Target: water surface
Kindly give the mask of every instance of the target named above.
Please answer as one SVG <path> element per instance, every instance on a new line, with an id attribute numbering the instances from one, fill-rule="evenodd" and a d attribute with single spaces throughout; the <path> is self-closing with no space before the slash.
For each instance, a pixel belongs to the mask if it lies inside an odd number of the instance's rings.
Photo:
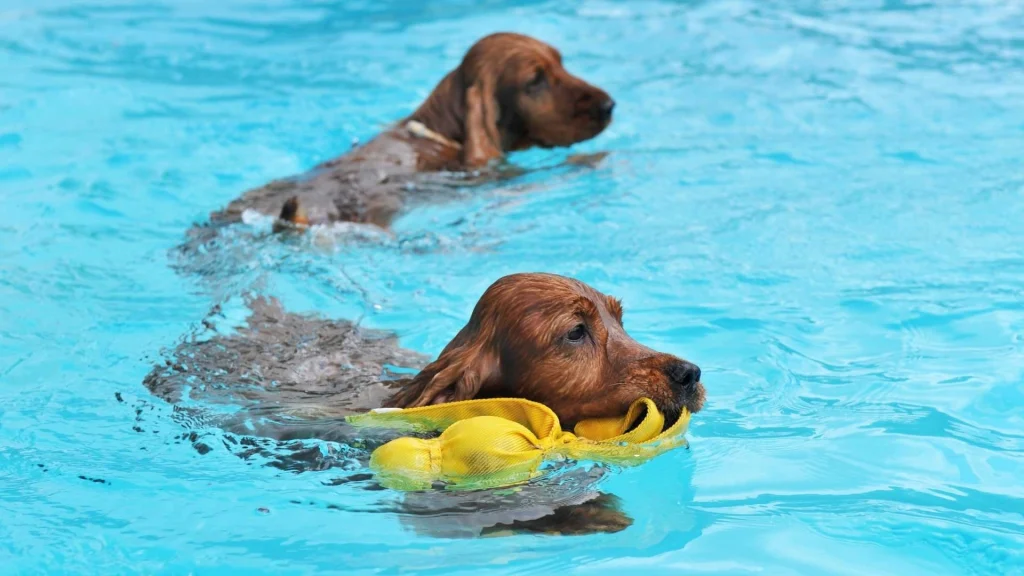
<path id="1" fill-rule="evenodd" d="M 383 571 L 538 573 L 654 570 L 722 574 L 1024 574 L 1024 288 L 1024 6 L 1002 2 L 779 2 L 749 0 L 693 2 L 362 2 L 245 0 L 154 2 L 6 0 L 0 9 L 0 425 L 0 561 L 11 573 L 289 573 Z M 691 425 L 691 448 L 614 475 L 601 486 L 621 498 L 634 526 L 615 534 L 565 538 L 534 536 L 464 540 L 418 537 L 379 505 L 389 495 L 329 484 L 337 470 L 294 473 L 240 458 L 219 446 L 201 455 L 171 408 L 140 384 L 161 352 L 195 330 L 214 304 L 235 302 L 246 292 L 275 296 L 288 308 L 396 332 L 405 348 L 435 355 L 459 329 L 486 285 L 505 273 L 534 270 L 573 275 L 625 300 L 626 326 L 639 341 L 701 364 L 710 400 Z M 530 33 L 559 46 L 570 70 L 607 89 L 617 100 L 616 121 L 602 136 L 572 151 L 612 153 L 597 170 L 542 173 L 410 213 L 395 224 L 396 238 L 345 241 L 328 248 L 271 242 L 203 275 L 181 272 L 170 253 L 190 226 L 249 187 L 314 166 L 411 111 L 476 38 L 499 29 Z M 551 166 L 568 152 L 534 151 L 513 156 L 523 167 Z"/>

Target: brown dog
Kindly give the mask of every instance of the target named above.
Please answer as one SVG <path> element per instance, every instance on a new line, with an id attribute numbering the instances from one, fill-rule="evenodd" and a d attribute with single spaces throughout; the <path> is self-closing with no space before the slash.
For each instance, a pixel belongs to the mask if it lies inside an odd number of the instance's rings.
<path id="1" fill-rule="evenodd" d="M 403 389 L 384 402 L 385 406 L 410 407 L 476 398 L 519 397 L 543 403 L 556 412 L 564 426 L 570 427 L 582 419 L 623 415 L 634 400 L 643 396 L 652 399 L 673 423 L 684 407 L 694 414 L 702 408 L 706 396 L 698 366 L 671 355 L 651 350 L 632 339 L 623 328 L 621 303 L 576 280 L 549 274 L 514 274 L 496 281 L 480 298 L 469 321 L 434 362 L 430 363 Z"/>
<path id="2" fill-rule="evenodd" d="M 423 104 L 410 116 L 350 153 L 322 164 L 304 176 L 276 181 L 247 193 L 210 217 L 213 224 L 237 221 L 247 208 L 297 225 L 342 221 L 369 222 L 386 228 L 411 190 L 431 188 L 431 179 L 416 178 L 416 174 L 480 168 L 510 152 L 534 147 L 568 146 L 594 137 L 610 124 L 614 102 L 607 93 L 566 72 L 559 52 L 543 42 L 520 34 L 503 33 L 486 36 L 470 48 L 460 65 L 442 80 Z"/>
<path id="3" fill-rule="evenodd" d="M 338 417 L 383 406 L 409 407 L 475 398 L 516 397 L 541 402 L 554 410 L 566 428 L 585 418 L 623 415 L 636 398 L 651 397 L 672 423 L 684 407 L 694 414 L 702 408 L 706 396 L 698 366 L 674 356 L 652 350 L 634 341 L 623 329 L 621 303 L 576 280 L 550 274 L 514 274 L 498 280 L 483 293 L 466 325 L 436 358 L 411 378 L 381 378 L 396 366 L 416 369 L 424 363 L 418 354 L 399 348 L 394 336 L 362 329 L 343 321 L 330 321 L 287 313 L 276 304 L 259 298 L 249 303 L 253 312 L 246 326 L 227 336 L 191 337 L 179 346 L 165 364 L 156 368 L 144 381 L 152 392 L 173 403 L 181 401 L 185 390 L 192 401 L 210 404 L 234 404 L 272 419 L 274 413 L 306 416 L 313 419 Z M 217 325 L 218 310 L 203 325 Z"/>
<path id="4" fill-rule="evenodd" d="M 247 302 L 252 312 L 245 326 L 234 330 L 219 325 L 226 318 L 218 308 L 202 323 L 213 332 L 188 337 L 143 381 L 154 394 L 176 405 L 173 416 L 192 431 L 181 436 L 202 455 L 221 446 L 247 460 L 298 472 L 350 467 L 352 457 L 365 462 L 370 450 L 394 436 L 348 426 L 341 416 L 382 406 L 414 406 L 462 399 L 499 396 L 527 398 L 551 406 L 567 429 L 583 418 L 622 415 L 633 399 L 649 396 L 673 423 L 683 407 L 697 413 L 706 399 L 698 368 L 687 361 L 643 347 L 623 331 L 621 304 L 581 282 L 549 274 L 515 274 L 498 280 L 482 295 L 467 324 L 436 359 L 411 378 L 382 380 L 397 367 L 421 367 L 427 359 L 398 347 L 393 335 L 365 330 L 350 323 L 287 313 L 274 301 L 260 298 Z M 597 490 L 604 469 L 577 470 L 510 491 L 461 492 L 431 491 L 406 495 L 396 512 L 420 533 L 443 536 L 530 532 L 570 534 L 619 531 L 633 523 L 619 508 L 617 499 Z M 368 475 L 356 473 L 331 482 L 374 488 Z M 311 446 L 304 440 L 334 441 L 337 448 Z M 210 430 L 215 427 L 233 433 L 225 436 Z M 226 403 L 242 410 L 223 410 Z"/>

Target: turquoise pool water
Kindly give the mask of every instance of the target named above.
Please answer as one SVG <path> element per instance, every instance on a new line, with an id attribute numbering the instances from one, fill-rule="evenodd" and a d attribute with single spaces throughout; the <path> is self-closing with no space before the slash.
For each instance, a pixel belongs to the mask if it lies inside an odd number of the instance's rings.
<path id="1" fill-rule="evenodd" d="M 1021 574 L 1024 562 L 1024 6 L 1010 2 L 794 2 L 719 0 L 703 2 L 422 2 L 7 0 L 0 5 L 0 570 L 4 573 L 94 573 L 532 572 L 778 574 Z M 531 269 L 573 275 L 625 300 L 627 327 L 638 340 L 701 364 L 710 400 L 691 425 L 691 448 L 612 475 L 601 487 L 619 496 L 635 524 L 617 534 L 574 537 L 519 536 L 468 540 L 418 536 L 378 505 L 388 494 L 328 485 L 332 470 L 293 473 L 245 461 L 223 449 L 196 452 L 170 406 L 152 397 L 140 381 L 166 349 L 191 332 L 212 307 L 249 290 L 278 297 L 291 311 L 319 313 L 397 332 L 404 347 L 435 355 L 462 324 L 485 287 L 502 274 Z M 612 153 L 598 170 L 552 172 L 474 191 L 455 201 L 418 209 L 396 223 L 397 237 L 344 241 L 325 249 L 270 243 L 233 266 L 209 266 L 202 275 L 180 271 L 169 254 L 189 226 L 251 186 L 313 166 L 410 111 L 475 39 L 496 29 L 531 33 L 560 47 L 569 69 L 609 90 L 619 103 L 609 131 L 574 150 Z M 565 157 L 566 151 L 536 151 L 513 156 L 523 166 L 545 166 Z"/>

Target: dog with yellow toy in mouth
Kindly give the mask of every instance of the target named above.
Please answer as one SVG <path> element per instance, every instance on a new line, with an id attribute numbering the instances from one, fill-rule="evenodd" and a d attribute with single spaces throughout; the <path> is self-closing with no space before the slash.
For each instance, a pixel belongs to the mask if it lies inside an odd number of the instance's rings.
<path id="1" fill-rule="evenodd" d="M 399 427 L 419 432 L 441 432 L 435 439 L 399 438 L 375 450 L 370 465 L 388 486 L 419 490 L 439 481 L 453 488 L 482 488 L 508 485 L 534 478 L 544 460 L 566 459 L 635 464 L 682 444 L 691 413 L 701 409 L 705 395 L 697 366 L 642 346 L 627 335 L 623 329 L 621 303 L 576 280 L 545 274 L 518 274 L 500 279 L 483 294 L 469 322 L 435 362 L 427 366 L 407 387 L 385 402 L 386 406 L 408 406 L 405 410 L 372 412 L 347 418 L 350 423 L 365 426 Z M 563 432 L 561 419 L 575 430 Z M 504 391 L 513 397 L 497 398 Z"/>
<path id="2" fill-rule="evenodd" d="M 509 275 L 493 283 L 478 300 L 469 320 L 434 361 L 425 363 L 414 353 L 397 347 L 397 339 L 362 329 L 350 323 L 288 313 L 274 303 L 254 299 L 247 325 L 225 333 L 220 327 L 212 337 L 190 338 L 145 380 L 151 391 L 173 403 L 232 404 L 238 408 L 219 428 L 280 443 L 266 448 L 266 457 L 288 470 L 324 469 L 333 465 L 315 450 L 315 461 L 305 462 L 307 451 L 287 455 L 289 443 L 305 438 L 336 441 L 343 446 L 359 444 L 373 450 L 369 462 L 379 485 L 406 490 L 399 516 L 424 533 L 483 533 L 512 525 L 517 530 L 569 533 L 621 530 L 631 521 L 615 508 L 614 498 L 594 489 L 603 472 L 595 467 L 523 484 L 543 471 L 545 463 L 565 459 L 624 465 L 635 464 L 684 444 L 689 417 L 703 407 L 705 396 L 700 369 L 690 362 L 643 346 L 624 332 L 622 303 L 579 281 L 554 274 Z M 423 367 L 412 378 L 382 380 L 389 366 Z M 488 490 L 469 493 L 468 489 L 516 485 L 515 491 Z M 396 431 L 439 437 L 393 439 Z M 444 484 L 449 490 L 408 492 L 437 484 Z M 256 445 L 238 448 L 247 459 Z M 219 312 L 203 324 L 219 325 Z M 369 435 L 393 442 L 369 443 Z"/>

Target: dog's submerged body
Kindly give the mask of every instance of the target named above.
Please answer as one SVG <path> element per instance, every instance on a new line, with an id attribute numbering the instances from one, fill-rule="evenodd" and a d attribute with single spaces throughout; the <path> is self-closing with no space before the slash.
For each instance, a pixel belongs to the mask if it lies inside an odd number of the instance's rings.
<path id="1" fill-rule="evenodd" d="M 482 168 L 509 152 L 537 146 L 546 147 L 568 146 L 596 136 L 610 123 L 614 101 L 603 91 L 566 72 L 557 50 L 535 39 L 517 34 L 501 33 L 485 37 L 472 46 L 458 67 L 447 75 L 413 114 L 362 146 L 303 175 L 279 180 L 248 192 L 211 216 L 212 224 L 236 222 L 247 209 L 296 224 L 313 224 L 340 221 L 364 222 L 386 227 L 421 183 L 429 184 L 433 177 L 423 175 L 446 171 L 457 172 Z"/>
<path id="2" fill-rule="evenodd" d="M 249 415 L 285 416 L 302 412 L 341 417 L 379 407 L 403 381 L 402 370 L 413 372 L 426 364 L 428 357 L 398 347 L 394 334 L 362 328 L 345 320 L 334 321 L 285 311 L 277 300 L 262 297 L 249 299 L 246 303 L 250 313 L 244 325 L 238 327 L 226 326 L 228 320 L 218 306 L 203 320 L 203 330 L 182 342 L 145 378 L 144 383 L 153 394 L 175 405 L 188 401 L 203 406 L 234 406 Z"/>

